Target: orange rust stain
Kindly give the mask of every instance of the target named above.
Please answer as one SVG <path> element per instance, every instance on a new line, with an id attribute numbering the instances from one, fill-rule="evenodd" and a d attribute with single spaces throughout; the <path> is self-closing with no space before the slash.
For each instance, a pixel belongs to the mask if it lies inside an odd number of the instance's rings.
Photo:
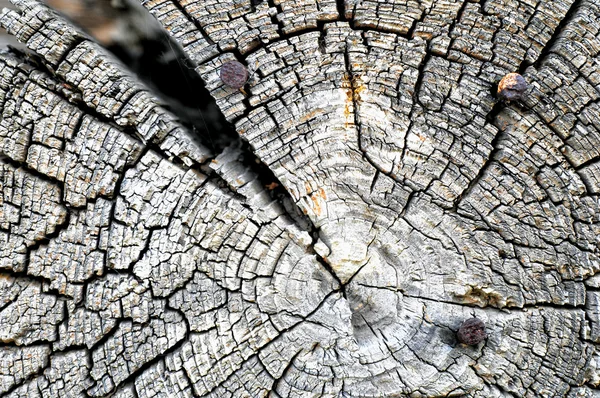
<path id="1" fill-rule="evenodd" d="M 344 74 L 342 77 L 342 88 L 351 88 L 351 85 L 350 78 L 349 74 L 345 73 Z"/>
<path id="2" fill-rule="evenodd" d="M 319 188 L 318 192 L 317 190 L 319 196 L 324 200 L 328 199 L 327 198 L 325 190 L 323 188 Z"/>
<path id="3" fill-rule="evenodd" d="M 279 185 L 278 183 L 274 182 L 271 183 L 265 186 L 268 190 L 272 190 L 276 189 Z"/>
<path id="4" fill-rule="evenodd" d="M 363 83 L 362 85 L 362 80 L 360 75 L 356 76 L 355 76 L 352 82 L 352 84 L 354 91 L 354 99 L 357 103 L 361 101 L 361 93 L 365 91 L 366 87 Z"/>
<path id="5" fill-rule="evenodd" d="M 309 195 L 313 194 L 311 193 L 313 192 L 309 182 L 305 182 L 305 185 L 306 193 Z"/>
<path id="6" fill-rule="evenodd" d="M 313 208 L 315 215 L 319 216 L 322 214 L 321 201 L 321 200 L 325 201 L 327 198 L 325 191 L 323 188 L 319 188 L 318 190 L 313 192 L 310 196 L 310 197 L 313 202 Z"/>
<path id="7" fill-rule="evenodd" d="M 346 101 L 344 111 L 344 116 L 346 120 L 345 124 L 345 128 L 349 128 L 348 127 L 350 123 L 349 121 L 352 116 L 351 106 L 353 106 L 352 99 L 352 94 L 350 89 L 349 91 L 349 100 Z"/>
<path id="8" fill-rule="evenodd" d="M 300 120 L 302 123 L 306 122 L 310 120 L 319 114 L 321 111 L 320 109 L 316 109 L 304 115 Z"/>
<path id="9" fill-rule="evenodd" d="M 354 123 L 353 113 L 357 112 L 356 111 L 356 105 L 361 102 L 361 95 L 367 88 L 362 84 L 362 80 L 360 75 L 354 76 L 351 80 L 347 74 L 344 74 L 342 81 L 342 87 L 347 89 L 346 94 L 346 98 L 344 110 L 344 114 L 346 121 L 345 127 L 348 128 L 349 124 Z"/>

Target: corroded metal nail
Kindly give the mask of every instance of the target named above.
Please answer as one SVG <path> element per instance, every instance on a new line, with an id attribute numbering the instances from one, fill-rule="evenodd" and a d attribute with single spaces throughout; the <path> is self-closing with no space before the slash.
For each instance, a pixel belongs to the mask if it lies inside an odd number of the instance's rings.
<path id="1" fill-rule="evenodd" d="M 497 94 L 499 98 L 508 101 L 516 101 L 521 99 L 526 91 L 528 86 L 526 80 L 520 74 L 516 73 L 510 73 L 502 78 L 498 86 Z"/>
<path id="2" fill-rule="evenodd" d="M 460 342 L 464 344 L 471 345 L 476 345 L 485 340 L 487 336 L 485 330 L 485 326 L 484 322 L 477 318 L 470 318 L 462 323 L 457 333 L 457 337 Z"/>
<path id="3" fill-rule="evenodd" d="M 246 67 L 241 63 L 237 61 L 229 61 L 222 65 L 220 71 L 220 77 L 223 83 L 228 86 L 234 88 L 239 89 L 243 87 L 248 80 L 248 71 Z"/>

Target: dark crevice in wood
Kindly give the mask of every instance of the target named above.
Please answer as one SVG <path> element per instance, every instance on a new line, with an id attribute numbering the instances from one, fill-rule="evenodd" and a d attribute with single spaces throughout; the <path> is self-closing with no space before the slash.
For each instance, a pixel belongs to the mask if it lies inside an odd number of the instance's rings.
<path id="1" fill-rule="evenodd" d="M 154 40 L 147 40 L 144 44 L 144 55 L 138 62 L 141 67 L 135 71 L 151 86 L 155 87 L 159 94 L 164 95 L 170 104 L 166 107 L 180 118 L 185 126 L 190 128 L 201 143 L 217 154 L 239 139 L 232 123 L 228 122 L 216 104 L 215 100 L 211 95 L 204 82 L 196 71 L 196 65 L 161 26 L 163 36 Z M 170 2 L 192 23 L 210 45 L 216 44 L 210 37 L 199 22 L 177 1 Z M 166 52 L 172 52 L 174 56 L 166 63 L 157 62 L 158 58 Z M 240 52 L 234 50 L 237 59 L 243 63 L 243 57 Z"/>
<path id="2" fill-rule="evenodd" d="M 189 386 L 189 390 L 192 397 L 196 398 L 200 398 L 200 395 L 197 394 L 195 388 L 194 389 L 194 384 L 191 379 L 185 366 L 181 366 L 183 367 L 180 370 L 180 371 L 184 379 L 187 383 Z M 186 335 L 186 341 L 188 340 L 190 336 L 189 331 Z M 165 367 L 167 367 L 166 364 L 165 362 Z"/>
<path id="3" fill-rule="evenodd" d="M 420 93 L 424 78 L 425 70 L 427 66 L 433 55 L 428 49 L 426 52 L 418 68 L 418 73 L 417 80 L 415 83 L 414 91 L 412 96 L 413 102 L 413 106 L 411 107 L 411 111 L 409 115 L 409 119 L 412 123 L 414 110 L 416 104 L 423 106 L 419 98 L 419 93 Z"/>
<path id="4" fill-rule="evenodd" d="M 90 356 L 90 360 L 93 365 L 93 353 L 95 350 L 100 348 L 110 339 L 117 333 L 120 327 L 123 322 L 130 321 L 134 323 L 132 319 L 124 317 L 119 319 L 113 318 L 108 318 L 116 322 L 109 331 L 99 339 L 90 347 L 88 348 Z"/>
<path id="5" fill-rule="evenodd" d="M 419 95 L 423 82 L 425 70 L 433 54 L 426 47 L 426 52 L 421 62 L 418 67 L 418 73 L 417 78 L 412 96 L 412 105 L 408 117 L 409 125 L 406 131 L 403 142 L 402 152 L 400 158 L 403 162 L 406 156 L 408 145 L 408 138 L 410 133 L 412 129 L 415 110 L 418 106 L 423 107 L 419 99 Z"/>
<path id="6" fill-rule="evenodd" d="M 377 182 L 379 178 L 379 176 L 381 172 L 378 170 L 377 169 L 374 175 L 370 186 L 369 193 L 372 194 Z"/>
<path id="7" fill-rule="evenodd" d="M 194 132 L 194 138 L 198 139 L 202 144 L 214 152 L 218 153 L 238 139 L 233 125 L 228 122 L 219 110 L 215 100 L 210 94 L 205 84 L 195 69 L 196 65 L 174 39 L 161 26 L 161 31 L 154 37 L 142 40 L 141 44 L 143 48 L 141 57 L 134 58 L 129 54 L 128 49 L 118 46 L 114 46 L 107 48 L 132 69 L 153 92 L 164 101 L 163 107 L 170 111 L 179 118 L 183 125 Z M 187 13 L 179 3 L 173 2 L 183 13 Z M 202 31 L 200 25 L 196 23 L 197 28 Z M 150 14 L 145 8 L 141 11 Z"/>
<path id="8" fill-rule="evenodd" d="M 19 67 L 19 70 L 27 75 L 33 83 L 50 91 L 62 100 L 72 105 L 82 112 L 82 118 L 86 115 L 90 116 L 114 128 L 127 134 L 131 137 L 138 138 L 134 128 L 127 126 L 119 126 L 115 122 L 88 105 L 81 101 L 75 101 L 66 97 L 63 93 L 57 90 L 52 90 L 48 87 L 44 87 L 37 79 L 30 77 L 30 72 Z M 64 79 L 63 77 L 55 73 L 44 59 L 37 55 L 31 52 L 11 48 L 10 52 L 26 65 L 32 66 L 46 75 L 59 84 L 67 85 L 73 90 L 81 94 L 75 87 L 71 87 Z"/>
<path id="9" fill-rule="evenodd" d="M 538 70 L 542 63 L 552 51 L 555 45 L 560 38 L 565 29 L 567 25 L 573 21 L 577 14 L 578 9 L 582 5 L 583 1 L 581 0 L 575 0 L 559 24 L 554 31 L 553 34 L 542 50 L 537 60 L 530 64 L 525 61 L 523 61 L 519 68 L 519 70 L 524 72 L 528 66 L 533 66 Z"/>
<path id="10" fill-rule="evenodd" d="M 301 210 L 296 202 L 276 175 L 270 166 L 264 163 L 255 155 L 255 151 L 248 142 L 243 139 L 236 145 L 241 152 L 236 160 L 245 166 L 248 171 L 255 173 L 257 180 L 272 200 L 280 204 L 288 217 L 299 229 L 308 232 L 314 238 L 318 235 L 316 228 L 308 216 Z M 202 173 L 206 174 L 213 183 L 222 190 L 227 192 L 245 208 L 252 212 L 257 209 L 252 209 L 247 202 L 249 198 L 237 192 L 222 176 L 212 169 L 208 167 L 202 167 Z"/>
<path id="11" fill-rule="evenodd" d="M 9 339 L 0 341 L 0 348 L 29 348 L 40 347 L 49 346 L 53 341 L 42 340 L 38 340 L 29 344 L 18 344 L 15 342 L 10 342 L 7 340 Z"/>
<path id="12" fill-rule="evenodd" d="M 358 110 L 355 76 L 352 70 L 352 64 L 350 60 L 350 54 L 347 45 L 344 49 L 344 59 L 345 69 L 350 87 L 349 88 L 353 107 L 352 111 L 354 124 L 357 134 L 357 146 L 366 162 L 370 164 L 374 169 L 388 176 L 392 176 L 390 172 L 385 172 L 378 167 L 370 158 L 368 155 L 368 151 L 364 148 L 362 140 L 362 130 Z M 361 34 L 363 41 L 366 40 L 364 30 Z"/>
<path id="13" fill-rule="evenodd" d="M 147 227 L 145 230 L 147 232 L 147 236 L 143 245 L 142 249 L 139 251 L 137 259 L 133 260 L 129 265 L 126 271 L 130 275 L 135 279 L 141 284 L 143 284 L 143 280 L 139 279 L 134 272 L 134 268 L 136 264 L 140 262 L 148 252 L 150 248 L 154 233 L 163 230 L 168 229 L 168 224 L 164 226 L 163 225 Z M 173 218 L 169 218 L 169 224 Z"/>
<path id="14" fill-rule="evenodd" d="M 170 347 L 147 362 L 143 363 L 138 369 L 131 373 L 123 380 L 117 384 L 113 382 L 115 385 L 112 394 L 120 388 L 130 383 L 134 383 L 135 381 L 142 373 L 158 363 L 158 362 L 163 361 L 163 358 L 179 349 L 188 341 L 189 335 L 189 329 L 187 329 L 183 338 Z M 113 331 L 104 336 L 101 341 L 105 342 L 109 339 L 105 337 L 112 337 L 119 329 L 122 322 L 128 320 L 127 318 L 121 318 L 118 322 Z M 161 318 L 154 316 L 149 319 L 159 319 L 165 323 L 168 323 Z M 98 381 L 88 389 L 88 394 L 98 382 Z M 94 348 L 101 346 L 100 341 L 94 345 Z M 189 326 L 185 317 L 183 317 L 185 323 L 188 328 Z M 129 365 L 135 366 L 136 364 L 128 361 Z M 174 311 L 180 313 L 179 309 Z M 90 353 L 94 350 L 90 349 Z"/>
<path id="15" fill-rule="evenodd" d="M 35 178 L 48 183 L 58 188 L 60 192 L 60 198 L 64 201 L 64 182 L 60 181 L 38 171 L 38 170 L 30 168 L 26 162 L 17 161 L 7 156 L 2 156 L 0 160 L 0 164 L 4 164 L 9 166 L 15 171 L 19 169 L 23 170 Z M 31 145 L 31 134 L 27 134 L 29 141 L 26 146 L 28 150 Z M 64 203 L 59 203 L 65 207 L 68 206 Z"/>
<path id="16" fill-rule="evenodd" d="M 74 138 L 79 134 L 84 120 L 86 116 L 85 113 L 82 112 L 79 117 L 73 128 L 73 137 L 71 138 Z M 64 152 L 66 151 L 67 143 L 69 140 L 65 138 L 65 139 L 61 140 L 61 145 L 60 150 Z"/>
<path id="17" fill-rule="evenodd" d="M 172 0 L 171 3 L 185 16 L 188 21 L 192 23 L 205 39 L 209 45 L 214 45 L 216 44 L 210 37 L 206 32 L 203 26 L 188 12 L 180 2 L 176 0 Z"/>
<path id="18" fill-rule="evenodd" d="M 591 166 L 600 162 L 600 157 L 594 157 L 582 163 L 575 167 L 575 170 L 578 171 Z"/>
<path id="19" fill-rule="evenodd" d="M 271 391 L 277 393 L 278 388 L 280 384 L 284 379 L 286 375 L 292 367 L 296 359 L 303 351 L 304 350 L 299 350 L 294 354 L 285 368 L 284 368 L 280 377 L 274 380 L 273 385 L 271 388 Z"/>
<path id="20" fill-rule="evenodd" d="M 60 325 L 64 326 L 67 331 L 69 328 L 70 313 L 69 311 L 68 302 L 65 300 L 63 303 L 62 319 L 61 322 L 57 323 L 56 328 L 56 340 L 53 345 L 52 349 L 57 352 L 64 351 L 66 347 L 62 350 L 58 349 L 56 345 L 60 344 L 61 339 L 60 330 Z M 67 348 L 72 350 L 77 345 L 73 345 Z M 87 347 L 84 348 L 87 350 Z M 83 348 L 85 347 L 80 347 Z"/>
<path id="21" fill-rule="evenodd" d="M 51 360 L 52 353 L 51 352 L 45 362 L 39 370 L 30 375 L 25 378 L 20 382 L 16 384 L 2 393 L 2 397 L 6 397 L 12 395 L 16 390 L 39 377 L 42 377 L 45 371 L 50 368 Z M 39 396 L 42 397 L 43 395 L 39 388 L 39 384 L 38 386 Z M 39 344 L 39 346 L 47 346 L 47 344 Z"/>
<path id="22" fill-rule="evenodd" d="M 138 162 L 151 150 L 151 146 L 145 146 L 134 163 L 124 168 L 119 175 L 117 180 L 115 183 L 111 206 L 108 218 L 109 223 L 106 227 L 107 239 L 110 239 L 110 233 L 112 229 L 112 224 L 117 222 L 115 214 L 118 198 L 121 194 L 121 190 L 125 177 L 130 170 L 134 169 L 138 166 Z M 87 295 L 86 289 L 94 280 L 98 280 L 105 277 L 110 270 L 119 271 L 109 268 L 108 250 L 103 251 L 103 268 L 101 273 L 93 276 L 88 280 L 84 286 L 82 296 L 84 300 Z"/>
<path id="23" fill-rule="evenodd" d="M 479 0 L 480 9 L 480 13 L 485 16 L 495 16 L 498 14 L 494 14 L 489 12 L 485 10 L 486 6 L 488 0 Z"/>
<path id="24" fill-rule="evenodd" d="M 404 218 L 407 212 L 410 208 L 416 196 L 423 191 L 416 190 L 412 190 L 409 194 L 407 198 L 406 202 L 400 213 L 400 217 Z"/>
<path id="25" fill-rule="evenodd" d="M 24 273 L 31 277 L 33 275 L 29 273 L 29 269 L 33 253 L 43 246 L 47 246 L 52 240 L 59 237 L 61 233 L 65 230 L 70 226 L 71 216 L 72 211 L 68 208 L 66 208 L 66 215 L 64 221 L 60 224 L 56 225 L 54 231 L 45 235 L 44 238 L 37 241 L 32 245 L 26 247 L 26 251 L 24 269 Z M 49 279 L 38 275 L 34 277 L 40 277 L 50 281 L 53 281 Z M 59 295 L 64 296 L 62 295 L 56 290 Z"/>
<path id="26" fill-rule="evenodd" d="M 346 5 L 344 0 L 336 0 L 335 2 L 336 8 L 337 6 L 338 15 L 340 19 L 340 21 L 345 22 L 349 22 L 352 28 L 355 22 L 352 20 L 352 16 L 349 20 L 346 16 Z"/>
<path id="27" fill-rule="evenodd" d="M 450 39 L 450 43 L 449 43 L 447 52 L 445 56 L 446 58 L 449 54 L 449 50 L 450 52 L 452 50 L 455 38 L 453 36 L 454 30 L 457 24 L 461 21 L 464 14 L 467 6 L 470 2 L 467 0 L 463 0 L 463 3 L 460 8 L 455 19 L 453 20 L 448 29 L 448 36 Z"/>
<path id="28" fill-rule="evenodd" d="M 321 54 L 324 55 L 326 54 L 326 31 L 324 27 L 323 25 L 323 27 L 319 27 L 319 33 L 320 33 L 318 41 L 318 47 Z M 286 92 L 288 91 L 287 89 Z"/>
<path id="29" fill-rule="evenodd" d="M 58 68 L 64 62 L 66 62 L 66 59 L 72 51 L 73 51 L 80 45 L 85 42 L 90 40 L 83 37 L 79 37 L 71 43 L 70 47 L 61 54 L 61 56 L 57 62 L 56 65 L 50 66 L 50 63 L 44 60 L 44 65 L 47 67 L 53 68 L 51 67 Z M 53 73 L 52 72 L 52 76 L 58 76 L 55 72 L 50 69 Z"/>
<path id="30" fill-rule="evenodd" d="M 62 297 L 62 298 L 71 299 L 70 297 L 60 293 L 57 289 L 49 288 L 52 280 L 46 278 L 42 276 L 36 275 L 31 275 L 23 271 L 15 271 L 11 269 L 4 268 L 0 268 L 0 275 L 11 277 L 16 279 L 19 278 L 39 283 L 42 288 L 41 293 L 49 295 L 53 295 L 57 297 L 57 298 Z"/>
<path id="31" fill-rule="evenodd" d="M 278 26 L 278 31 L 282 36 L 284 33 L 284 25 L 282 21 L 278 18 L 279 15 L 283 15 L 283 11 L 281 5 L 282 4 L 275 4 L 273 0 L 267 0 L 270 8 L 274 8 L 277 10 L 277 14 L 271 17 L 272 23 Z"/>
<path id="32" fill-rule="evenodd" d="M 337 290 L 334 290 L 328 293 L 316 307 L 305 316 L 294 314 L 295 316 L 304 319 L 284 329 L 278 330 L 278 335 L 273 338 L 265 344 L 256 349 L 256 353 L 244 360 L 239 364 L 237 369 L 235 369 L 223 380 L 213 387 L 205 394 L 202 396 L 212 396 L 217 389 L 221 387 L 237 374 L 236 371 L 241 368 L 250 361 L 258 357 L 261 351 L 277 342 L 289 332 L 295 330 L 298 326 L 306 324 L 304 322 L 310 322 L 309 318 L 311 317 L 320 310 L 330 297 L 341 291 Z M 232 354 L 230 352 L 226 357 Z"/>
<path id="33" fill-rule="evenodd" d="M 491 145 L 492 149 L 475 177 L 471 180 L 467 186 L 456 198 L 453 205 L 449 210 L 455 213 L 457 212 L 460 205 L 464 198 L 468 197 L 475 187 L 485 175 L 500 150 L 499 143 L 505 135 L 502 126 L 496 126 L 496 120 L 499 114 L 509 105 L 505 101 L 498 100 L 486 116 L 486 122 L 495 126 L 498 130 L 490 145 Z M 492 95 L 495 95 L 497 88 L 497 84 L 493 84 L 491 88 Z"/>
<path id="34" fill-rule="evenodd" d="M 172 311 L 180 315 L 185 325 L 185 336 L 180 342 L 176 343 L 171 352 L 175 351 L 189 341 L 191 333 L 191 326 L 189 321 L 186 316 L 185 312 L 179 309 L 172 306 L 167 298 L 165 301 L 165 309 Z M 196 393 L 194 389 L 194 385 L 184 366 L 180 370 L 184 377 L 188 383 L 192 396 L 196 398 L 199 397 Z M 158 362 L 164 358 L 167 354 L 166 353 L 158 355 L 152 362 Z M 164 363 L 165 370 L 168 364 Z M 135 378 L 131 380 L 134 382 Z M 190 282 L 188 281 L 186 284 Z"/>
<path id="35" fill-rule="evenodd" d="M 327 261 L 327 260 L 317 253 L 315 251 L 315 257 L 318 263 L 332 276 L 339 286 L 338 289 L 341 293 L 344 298 L 347 298 L 346 294 L 345 285 L 341 280 L 332 267 Z M 314 239 L 312 247 L 316 244 L 317 239 Z"/>
<path id="36" fill-rule="evenodd" d="M 421 10 L 422 12 L 421 16 L 419 18 L 415 18 L 412 23 L 411 26 L 405 35 L 400 35 L 406 38 L 407 40 L 411 40 L 414 39 L 414 34 L 419 23 L 423 23 L 426 17 L 430 15 L 431 11 L 435 4 L 436 3 L 432 1 L 429 7 L 430 8 L 424 8 Z M 430 39 L 426 41 L 430 42 Z"/>
<path id="37" fill-rule="evenodd" d="M 343 0 L 336 0 L 336 4 L 338 13 L 340 20 L 345 22 L 348 21 L 347 16 L 346 18 L 345 1 Z"/>
<path id="38" fill-rule="evenodd" d="M 591 396 L 600 396 L 600 390 L 599 386 L 594 384 L 595 383 L 591 381 L 587 381 L 583 384 L 594 394 Z M 595 393 L 596 392 L 598 393 Z"/>
<path id="39" fill-rule="evenodd" d="M 254 154 L 254 150 L 248 142 L 242 141 L 241 146 L 242 154 L 240 160 L 248 169 L 256 173 L 261 184 L 261 186 L 265 187 L 271 198 L 281 204 L 290 218 L 302 230 L 309 232 L 312 236 L 316 235 L 316 228 L 308 216 L 304 214 L 285 187 L 274 173 L 271 167 L 260 161 L 258 157 Z"/>
<path id="40" fill-rule="evenodd" d="M 142 39 L 140 44 L 143 50 L 140 57 L 133 56 L 128 48 L 116 44 L 106 48 L 142 80 L 154 94 L 163 100 L 162 107 L 172 112 L 182 123 L 186 127 L 194 132 L 194 138 L 198 139 L 202 144 L 216 152 L 220 152 L 237 138 L 234 127 L 227 121 L 218 109 L 216 102 L 209 93 L 203 81 L 195 70 L 195 65 L 180 47 L 161 26 L 160 31 L 156 36 Z M 202 32 L 209 44 L 214 44 L 198 23 L 188 15 L 184 8 L 175 0 L 173 4 Z M 81 103 L 77 105 L 87 113 L 105 122 L 114 123 L 88 106 Z M 56 65 L 61 65 L 68 56 L 70 52 L 87 39 L 81 38 L 73 43 Z M 65 81 L 47 67 L 47 63 L 42 60 L 49 74 L 61 81 Z M 150 13 L 144 8 L 140 7 L 140 12 Z M 130 95 L 130 99 L 140 92 L 136 91 Z M 127 105 L 129 99 L 123 101 L 123 106 Z M 126 126 L 120 126 L 121 130 L 130 128 Z"/>
<path id="41" fill-rule="evenodd" d="M 5 301 L 1 306 L 0 304 L 0 313 L 1 313 L 12 304 L 18 301 L 19 297 L 19 294 L 16 294 L 15 297 Z M 5 278 L 4 271 L 3 269 L 0 269 L 0 277 Z M 24 289 L 20 292 L 19 293 L 21 293 L 25 290 Z"/>
<path id="42" fill-rule="evenodd" d="M 582 174 L 580 172 L 579 168 L 575 165 L 573 161 L 566 156 L 563 155 L 563 158 L 570 168 L 574 170 L 577 174 L 586 191 L 585 196 L 595 196 L 594 190 L 592 185 L 588 179 Z M 562 143 L 562 149 L 568 146 L 567 142 L 567 138 L 561 133 L 553 126 L 553 122 L 546 122 L 544 125 L 557 137 Z M 543 116 L 537 109 L 533 109 L 533 111 L 537 117 L 541 120 L 546 120 Z"/>

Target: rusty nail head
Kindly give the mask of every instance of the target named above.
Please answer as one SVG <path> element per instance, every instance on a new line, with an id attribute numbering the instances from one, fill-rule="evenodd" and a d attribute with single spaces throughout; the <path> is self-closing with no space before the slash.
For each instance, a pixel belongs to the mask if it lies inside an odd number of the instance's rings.
<path id="1" fill-rule="evenodd" d="M 459 341 L 464 344 L 471 345 L 476 345 L 485 340 L 487 336 L 485 330 L 485 326 L 484 322 L 477 318 L 470 318 L 462 323 L 457 333 L 457 337 Z"/>
<path id="2" fill-rule="evenodd" d="M 516 73 L 510 73 L 502 78 L 498 86 L 497 94 L 499 98 L 508 101 L 513 101 L 520 100 L 523 96 L 528 86 L 526 80 L 520 74 Z"/>
<path id="3" fill-rule="evenodd" d="M 230 61 L 225 63 L 221 66 L 220 73 L 220 77 L 223 83 L 228 86 L 234 88 L 239 89 L 243 87 L 248 80 L 248 71 L 246 67 L 241 63 L 237 61 Z"/>

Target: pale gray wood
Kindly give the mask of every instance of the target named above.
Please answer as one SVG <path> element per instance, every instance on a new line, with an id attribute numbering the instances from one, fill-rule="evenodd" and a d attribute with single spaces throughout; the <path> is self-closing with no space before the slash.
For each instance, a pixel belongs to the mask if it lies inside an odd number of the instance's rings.
<path id="1" fill-rule="evenodd" d="M 14 0 L 20 11 L 3 11 L 0 24 L 41 57 L 42 66 L 9 51 L 0 55 L 0 342 L 0 394 L 16 397 L 202 397 L 440 397 L 600 397 L 600 151 L 599 111 L 600 3 L 596 0 L 525 1 L 277 0 L 257 2 L 237 0 L 154 0 L 141 2 L 185 51 L 221 109 L 248 147 L 235 143 L 221 153 L 210 153 L 131 72 L 85 33 L 36 0 Z M 530 84 L 524 99 L 516 103 L 500 103 L 494 96 L 495 86 L 505 74 L 519 70 Z M 462 321 L 475 315 L 486 323 L 488 340 L 472 348 L 458 343 L 455 334 Z M 243 91 L 226 87 L 219 78 L 219 66 L 235 58 L 249 66 L 250 79 Z"/>

